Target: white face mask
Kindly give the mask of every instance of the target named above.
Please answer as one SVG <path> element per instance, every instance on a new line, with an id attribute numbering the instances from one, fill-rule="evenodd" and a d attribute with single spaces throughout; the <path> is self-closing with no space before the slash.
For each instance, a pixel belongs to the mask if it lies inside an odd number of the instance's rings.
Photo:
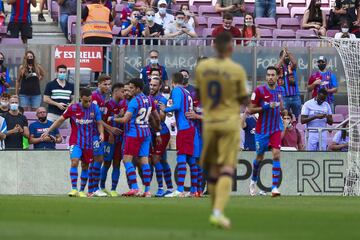
<path id="1" fill-rule="evenodd" d="M 170 97 L 170 94 L 166 93 L 168 94 L 163 94 L 163 96 L 167 99 L 171 98 Z"/>
<path id="2" fill-rule="evenodd" d="M 159 13 L 162 15 L 166 14 L 166 8 L 159 8 Z"/>
<path id="3" fill-rule="evenodd" d="M 248 26 L 252 26 L 253 25 L 253 21 L 245 21 L 245 25 Z"/>
<path id="4" fill-rule="evenodd" d="M 342 33 L 348 33 L 349 32 L 349 28 L 341 28 Z"/>
<path id="5" fill-rule="evenodd" d="M 6 107 L 4 106 L 8 106 L 8 102 L 2 101 L 0 102 L 1 106 Z"/>
<path id="6" fill-rule="evenodd" d="M 176 23 L 181 26 L 184 24 L 184 20 L 180 19 L 178 19 L 177 18 Z"/>

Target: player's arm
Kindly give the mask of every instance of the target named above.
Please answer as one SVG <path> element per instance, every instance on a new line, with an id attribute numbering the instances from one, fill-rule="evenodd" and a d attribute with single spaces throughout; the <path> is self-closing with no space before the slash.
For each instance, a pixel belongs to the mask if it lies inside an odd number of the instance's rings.
<path id="1" fill-rule="evenodd" d="M 114 116 L 109 118 L 109 120 L 112 120 L 116 122 L 116 123 L 120 123 L 124 124 L 129 122 L 131 120 L 132 116 L 132 112 L 127 111 L 123 117 L 119 118 L 115 118 Z"/>
<path id="2" fill-rule="evenodd" d="M 114 135 L 118 135 L 117 136 L 122 134 L 122 130 L 118 128 L 112 126 L 107 123 L 108 122 L 102 121 L 103 126 L 106 131 L 110 134 Z M 109 117 L 105 118 L 108 119 L 108 118 Z"/>
<path id="3" fill-rule="evenodd" d="M 149 119 L 151 127 L 156 131 L 154 132 L 159 132 L 161 129 L 160 121 L 160 116 L 156 110 L 154 111 L 150 114 L 150 118 Z"/>
<path id="4" fill-rule="evenodd" d="M 97 126 L 99 133 L 100 137 L 100 141 L 103 141 L 104 139 L 104 124 L 105 124 L 103 120 L 97 120 Z"/>
<path id="5" fill-rule="evenodd" d="M 327 114 L 326 116 L 327 122 L 327 124 L 332 125 L 333 123 L 333 119 L 331 114 Z"/>
<path id="6" fill-rule="evenodd" d="M 271 106 L 268 104 L 261 106 L 261 102 L 262 96 L 259 91 L 257 87 L 253 93 L 252 92 L 251 99 L 251 103 L 248 107 L 248 110 L 250 114 L 261 113 L 267 108 Z"/>
<path id="7" fill-rule="evenodd" d="M 65 120 L 66 120 L 64 116 L 61 116 L 48 128 L 49 129 L 40 136 L 43 138 L 49 135 L 49 133 L 60 127 Z"/>

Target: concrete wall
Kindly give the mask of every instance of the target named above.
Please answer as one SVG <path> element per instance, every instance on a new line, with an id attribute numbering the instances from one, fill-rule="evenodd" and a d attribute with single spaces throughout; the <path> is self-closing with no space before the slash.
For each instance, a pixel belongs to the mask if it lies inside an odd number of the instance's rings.
<path id="1" fill-rule="evenodd" d="M 70 164 L 68 151 L 0 151 L 0 194 L 65 194 L 70 190 L 69 169 Z M 290 195 L 296 195 L 300 193 L 303 195 L 340 195 L 343 190 L 344 179 L 346 166 L 347 153 L 321 152 L 283 152 L 281 158 L 283 173 L 280 189 L 283 194 Z M 239 152 L 238 161 L 233 188 L 233 195 L 247 195 L 252 168 L 252 161 L 255 155 L 255 152 Z M 261 171 L 259 185 L 261 189 L 268 190 L 271 185 L 271 155 L 266 155 L 267 160 L 265 161 Z M 125 174 L 123 165 L 121 167 L 121 177 L 118 189 L 119 192 L 124 192 L 128 190 Z M 176 160 L 176 153 L 173 151 L 168 151 L 168 159 L 170 164 L 175 170 Z M 151 191 L 156 192 L 156 181 L 154 175 Z M 185 185 L 189 187 L 189 170 L 187 176 Z M 111 170 L 110 168 L 107 183 L 110 184 Z"/>

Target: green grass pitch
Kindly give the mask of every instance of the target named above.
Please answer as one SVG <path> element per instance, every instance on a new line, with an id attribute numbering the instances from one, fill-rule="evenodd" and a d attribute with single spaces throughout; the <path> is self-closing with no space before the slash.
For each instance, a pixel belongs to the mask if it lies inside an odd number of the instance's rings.
<path id="1" fill-rule="evenodd" d="M 199 239 L 222 239 L 227 240 L 234 239 L 239 240 L 262 239 L 271 240 L 322 239 L 327 240 L 360 239 L 360 198 L 330 197 L 283 197 L 275 199 L 268 197 L 232 197 L 226 213 L 232 220 L 233 230 L 220 230 L 209 225 L 208 220 L 210 210 L 208 198 L 198 199 L 161 199 L 123 198 L 89 199 L 71 198 L 60 196 L 48 197 L 38 196 L 0 196 L 0 240 L 17 239 L 25 240 L 56 239 L 72 239 L 76 240 L 101 239 L 115 239 L 130 240 L 135 239 L 154 240 L 164 239 L 171 240 L 184 239 L 188 240 Z"/>

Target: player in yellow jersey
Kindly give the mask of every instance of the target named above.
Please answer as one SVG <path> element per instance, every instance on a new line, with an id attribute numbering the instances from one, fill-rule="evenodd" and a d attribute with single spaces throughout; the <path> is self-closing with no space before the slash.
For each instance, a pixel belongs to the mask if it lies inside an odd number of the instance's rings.
<path id="1" fill-rule="evenodd" d="M 241 104 L 247 105 L 249 98 L 246 73 L 243 67 L 231 60 L 233 41 L 232 36 L 228 33 L 222 33 L 216 37 L 214 46 L 217 53 L 217 57 L 200 61 L 196 68 L 196 82 L 199 89 L 200 99 L 203 109 L 203 149 L 201 159 L 201 163 L 208 174 L 208 191 L 211 197 L 213 211 L 210 217 L 210 222 L 215 225 L 224 228 L 231 228 L 230 220 L 224 216 L 224 208 L 229 198 L 230 194 L 240 138 L 240 108 Z"/>

